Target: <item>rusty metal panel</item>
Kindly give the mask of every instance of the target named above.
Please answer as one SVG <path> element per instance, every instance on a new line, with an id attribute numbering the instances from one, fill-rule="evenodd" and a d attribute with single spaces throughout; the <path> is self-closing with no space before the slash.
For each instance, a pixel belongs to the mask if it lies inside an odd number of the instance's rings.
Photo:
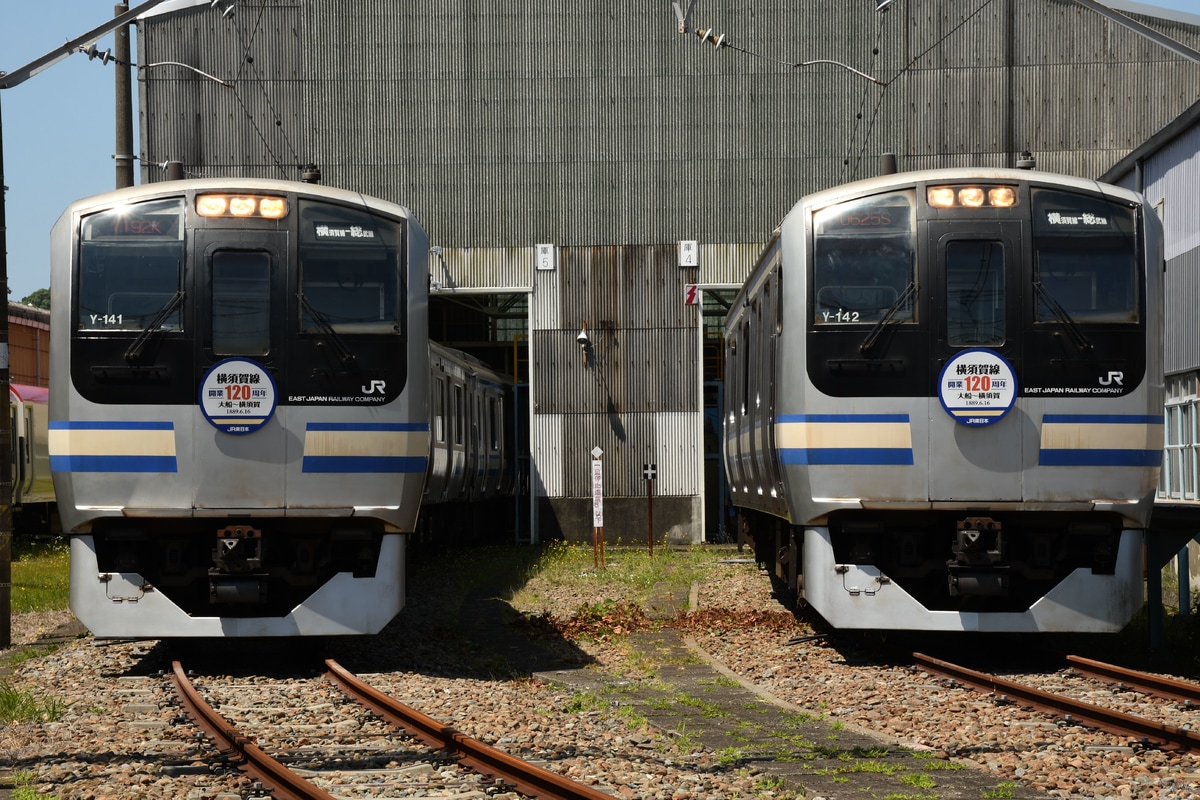
<path id="1" fill-rule="evenodd" d="M 560 272 L 556 270 L 537 270 L 534 277 L 535 285 L 530 304 L 530 330 L 553 330 L 562 326 L 560 300 Z"/>
<path id="2" fill-rule="evenodd" d="M 605 498 L 642 496 L 645 486 L 641 483 L 642 465 L 653 444 L 653 420 L 651 414 L 613 415 L 615 416 L 589 415 L 572 417 L 566 421 L 564 435 L 564 489 L 567 497 L 586 497 L 591 495 L 591 452 L 596 446 L 602 450 L 603 488 Z"/>
<path id="3" fill-rule="evenodd" d="M 616 414 L 667 411 L 697 411 L 699 393 L 696 329 L 607 329 L 597 332 L 589 328 L 590 342 L 585 363 L 584 352 L 577 340 L 578 329 L 534 330 L 532 336 L 531 392 L 535 414 Z"/>
<path id="4" fill-rule="evenodd" d="M 656 464 L 658 477 L 654 489 L 655 496 L 694 496 L 701 492 L 703 485 L 703 467 L 699 415 L 690 413 L 657 414 L 636 413 L 616 415 L 588 415 L 563 417 L 561 463 L 563 497 L 585 497 L 590 495 L 592 451 L 597 447 L 601 448 L 605 497 L 644 497 L 647 491 L 644 475 L 645 464 Z"/>
<path id="5" fill-rule="evenodd" d="M 8 305 L 9 327 L 10 380 L 14 383 L 45 387 L 49 387 L 49 322 L 50 314 L 46 310 L 10 301 Z"/>

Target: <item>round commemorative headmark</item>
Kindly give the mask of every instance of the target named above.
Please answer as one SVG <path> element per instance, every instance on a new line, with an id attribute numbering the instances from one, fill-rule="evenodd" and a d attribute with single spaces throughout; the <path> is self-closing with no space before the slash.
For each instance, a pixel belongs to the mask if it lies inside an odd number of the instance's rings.
<path id="1" fill-rule="evenodd" d="M 938 390 L 941 403 L 946 412 L 959 423 L 970 426 L 987 426 L 999 421 L 1013 408 L 1017 394 L 1017 383 L 1015 373 L 1010 363 L 998 353 L 984 349 L 970 349 L 958 353 L 946 363 L 939 377 Z"/>
<path id="2" fill-rule="evenodd" d="M 253 361 L 239 358 L 230 358 L 213 365 L 205 375 L 201 383 L 199 400 L 201 409 L 209 423 L 222 432 L 239 435 L 251 433 L 259 429 L 273 416 L 277 403 L 276 385 L 268 370 Z"/>

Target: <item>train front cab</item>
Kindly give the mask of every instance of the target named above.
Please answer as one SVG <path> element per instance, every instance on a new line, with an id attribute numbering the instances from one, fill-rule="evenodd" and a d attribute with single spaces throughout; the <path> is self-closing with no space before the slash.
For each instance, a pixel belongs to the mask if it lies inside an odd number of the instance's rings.
<path id="1" fill-rule="evenodd" d="M 415 521 L 428 455 L 428 390 L 425 304 L 427 243 L 422 229 L 397 206 L 322 187 L 267 181 L 222 182 L 213 180 L 151 185 L 79 202 L 64 214 L 53 232 L 51 458 L 65 531 L 72 539 L 72 611 L 99 637 L 332 635 L 378 632 L 402 607 L 406 541 Z M 206 206 L 223 198 L 223 211 Z"/>
<path id="2" fill-rule="evenodd" d="M 752 363 L 736 363 L 727 441 L 731 478 L 742 480 L 741 499 L 760 555 L 832 625 L 839 628 L 1011 631 L 1116 631 L 1142 606 L 1142 545 L 1161 457 L 1161 236 L 1158 222 L 1134 195 L 1078 181 L 1032 180 L 1029 173 L 1001 171 L 979 180 L 953 174 L 901 188 L 884 179 L 855 196 L 820 196 L 785 220 L 780 237 L 782 325 L 770 303 L 769 280 L 759 279 L 741 307 Z M 958 195 L 967 185 L 1014 188 L 1015 206 L 960 206 Z M 761 417 L 772 419 L 777 482 L 749 455 L 770 447 Z M 935 206 L 933 192 L 951 189 L 950 205 Z M 749 398 L 737 399 L 737 382 L 751 388 Z M 776 375 L 775 387 L 756 374 Z"/>

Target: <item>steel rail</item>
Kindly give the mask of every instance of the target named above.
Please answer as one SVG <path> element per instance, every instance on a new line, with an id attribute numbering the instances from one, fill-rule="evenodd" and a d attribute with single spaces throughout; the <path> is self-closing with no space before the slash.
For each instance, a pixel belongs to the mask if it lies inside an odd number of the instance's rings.
<path id="1" fill-rule="evenodd" d="M 477 772 L 512 785 L 520 793 L 542 800 L 612 800 L 612 796 L 522 760 L 491 747 L 433 719 L 364 683 L 330 658 L 325 662 L 330 680 L 349 696 L 391 723 L 408 731 L 428 745 L 451 750 L 463 754 L 459 762 Z"/>
<path id="2" fill-rule="evenodd" d="M 1200 735 L 1178 727 L 1119 712 L 1046 692 L 1003 679 L 993 675 L 972 670 L 915 652 L 912 657 L 922 668 L 984 692 L 990 692 L 1013 701 L 1071 721 L 1112 733 L 1130 735 L 1145 743 L 1155 743 L 1165 750 L 1183 750 L 1200 749 Z"/>
<path id="3" fill-rule="evenodd" d="M 1138 671 L 1078 656 L 1070 655 L 1066 657 L 1073 670 L 1090 677 L 1129 688 L 1142 693 L 1182 702 L 1187 704 L 1200 703 L 1200 685 L 1194 683 Z"/>
<path id="4" fill-rule="evenodd" d="M 221 748 L 222 755 L 236 755 L 240 757 L 237 766 L 272 790 L 272 797 L 276 800 L 337 800 L 333 796 L 296 774 L 254 745 L 252 741 L 219 715 L 199 694 L 185 674 L 179 661 L 172 661 L 174 686 L 182 702 L 199 727 L 215 739 Z"/>

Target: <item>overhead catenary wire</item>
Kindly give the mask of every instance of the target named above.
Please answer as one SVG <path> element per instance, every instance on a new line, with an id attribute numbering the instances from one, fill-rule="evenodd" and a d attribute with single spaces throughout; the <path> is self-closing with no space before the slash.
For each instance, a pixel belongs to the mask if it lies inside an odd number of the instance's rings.
<path id="1" fill-rule="evenodd" d="M 273 104 L 262 75 L 254 63 L 251 51 L 261 26 L 267 6 L 263 4 L 259 8 L 254 24 L 248 36 L 242 36 L 242 28 L 235 16 L 233 23 L 240 39 L 242 40 L 243 54 L 235 80 L 238 85 L 243 85 L 247 82 L 257 86 L 279 133 L 292 157 L 294 165 L 300 166 L 300 159 L 284 128 L 282 119 Z M 275 152 L 262 129 L 247 105 L 246 100 L 240 92 L 235 92 L 239 104 L 247 120 L 251 125 L 270 158 L 283 177 L 293 177 L 288 175 L 283 162 Z M 248 68 L 253 77 L 243 79 L 243 71 Z"/>

